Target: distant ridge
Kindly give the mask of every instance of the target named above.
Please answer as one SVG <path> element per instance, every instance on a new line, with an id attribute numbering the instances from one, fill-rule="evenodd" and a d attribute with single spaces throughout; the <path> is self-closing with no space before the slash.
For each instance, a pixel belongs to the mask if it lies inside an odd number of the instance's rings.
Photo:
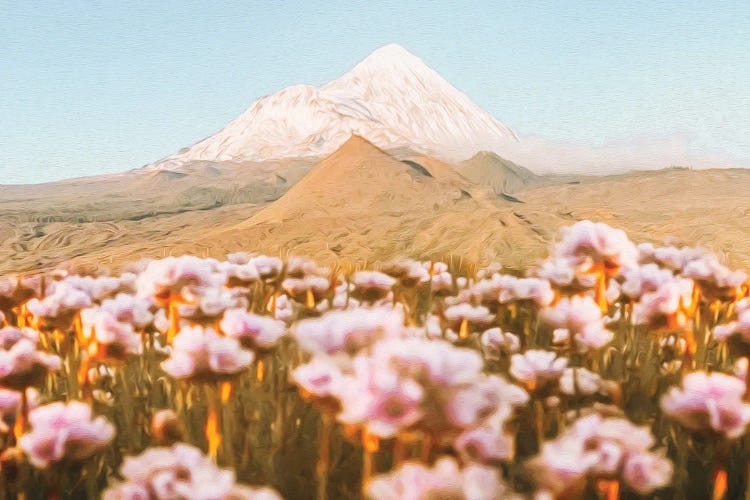
<path id="1" fill-rule="evenodd" d="M 484 151 L 476 154 L 469 159 L 455 165 L 455 169 L 466 178 L 475 183 L 489 187 L 498 195 L 513 193 L 539 185 L 540 178 L 529 170 L 491 152 Z"/>

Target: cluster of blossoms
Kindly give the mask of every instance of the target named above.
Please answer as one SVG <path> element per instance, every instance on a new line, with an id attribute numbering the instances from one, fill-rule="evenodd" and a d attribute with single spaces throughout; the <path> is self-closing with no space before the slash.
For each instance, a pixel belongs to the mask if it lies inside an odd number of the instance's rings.
<path id="1" fill-rule="evenodd" d="M 126 457 L 119 473 L 125 480 L 108 488 L 103 495 L 104 500 L 138 500 L 197 499 L 236 500 L 281 500 L 280 496 L 271 488 L 255 488 L 237 484 L 234 471 L 220 468 L 198 449 L 188 444 L 179 443 L 169 448 L 163 447 L 150 448 L 138 456 Z"/>
<path id="2" fill-rule="evenodd" d="M 730 375 L 719 373 L 692 372 L 685 376 L 680 387 L 673 387 L 661 398 L 661 408 L 665 414 L 681 423 L 684 427 L 693 431 L 709 431 L 729 439 L 736 439 L 744 434 L 750 421 L 750 403 L 745 402 L 746 386 L 743 381 Z"/>
<path id="3" fill-rule="evenodd" d="M 502 480 L 496 469 L 474 464 L 461 468 L 453 458 L 444 457 L 438 460 L 431 469 L 419 463 L 405 463 L 392 473 L 378 477 L 369 484 L 367 492 L 370 497 L 376 499 L 384 499 L 417 500 L 430 498 L 441 499 L 495 500 L 520 498 Z"/>
<path id="4" fill-rule="evenodd" d="M 662 453 L 650 451 L 656 443 L 648 428 L 639 427 L 622 418 L 604 418 L 595 413 L 576 420 L 571 427 L 554 440 L 544 443 L 539 455 L 531 459 L 529 466 L 533 472 L 541 490 L 551 492 L 554 497 L 577 496 L 582 492 L 586 479 L 599 478 L 620 480 L 640 495 L 645 495 L 670 484 L 673 472 L 673 465 Z"/>
<path id="5" fill-rule="evenodd" d="M 166 373 L 177 379 L 205 380 L 226 375 L 233 375 L 249 368 L 254 358 L 254 353 L 241 347 L 240 342 L 234 338 L 222 336 L 212 329 L 199 326 L 183 327 L 173 340 L 172 350 L 169 358 L 163 362 L 161 366 Z"/>
<path id="6" fill-rule="evenodd" d="M 576 296 L 570 297 L 563 297 L 553 306 L 543 310 L 542 318 L 554 328 L 553 335 L 553 344 L 560 344 L 574 342 L 578 352 L 586 352 L 603 348 L 613 340 L 614 333 L 606 329 L 600 308 L 593 299 L 587 296 Z"/>
<path id="7" fill-rule="evenodd" d="M 724 341 L 736 337 L 742 342 L 746 343 L 750 343 L 750 298 L 745 298 L 736 302 L 735 307 L 736 319 L 726 324 L 716 326 L 713 331 L 714 336 L 718 339 Z"/>
<path id="8" fill-rule="evenodd" d="M 29 328 L 16 328 L 11 326 L 0 329 L 0 387 L 22 391 L 39 383 L 46 376 L 47 372 L 59 369 L 61 365 L 61 361 L 59 357 L 39 349 L 38 343 L 39 339 L 38 333 L 34 330 Z"/>
<path id="9" fill-rule="evenodd" d="M 86 459 L 110 443 L 114 437 L 115 431 L 113 426 L 102 417 L 92 418 L 91 407 L 83 402 L 73 401 L 67 404 L 60 402 L 52 403 L 40 406 L 31 411 L 29 417 L 31 431 L 21 436 L 18 444 L 27 454 L 34 467 L 42 468 L 65 461 L 76 462 Z"/>
<path id="10" fill-rule="evenodd" d="M 295 336 L 301 346 L 313 353 L 312 359 L 294 370 L 293 377 L 305 396 L 326 410 L 335 412 L 339 421 L 348 425 L 364 428 L 369 433 L 382 438 L 391 438 L 407 432 L 418 430 L 446 439 L 467 460 L 493 461 L 510 459 L 513 455 L 513 439 L 506 433 L 505 424 L 513 415 L 513 409 L 526 403 L 528 396 L 523 389 L 506 381 L 501 376 L 483 374 L 481 357 L 475 350 L 456 347 L 445 341 L 429 339 L 423 329 L 410 328 L 403 326 L 403 313 L 394 310 L 358 308 L 346 311 L 330 312 L 318 319 L 301 321 L 295 330 Z"/>
<path id="11" fill-rule="evenodd" d="M 216 466 L 225 415 L 254 398 L 230 400 L 234 391 L 262 390 L 282 399 L 287 365 L 301 396 L 325 415 L 324 422 L 341 424 L 345 435 L 392 442 L 395 466 L 363 484 L 363 493 L 377 499 L 465 498 L 470 499 L 513 498 L 519 484 L 538 498 L 572 498 L 601 482 L 618 484 L 639 495 L 649 495 L 671 484 L 674 469 L 664 450 L 654 449 L 672 438 L 632 424 L 626 417 L 639 398 L 657 401 L 635 417 L 635 422 L 658 421 L 653 430 L 679 425 L 694 437 L 707 435 L 727 444 L 741 442 L 750 421 L 747 381 L 750 362 L 750 306 L 746 274 L 728 269 L 712 254 L 700 249 L 634 245 L 623 232 L 604 224 L 582 221 L 562 231 L 549 256 L 524 275 L 505 273 L 500 265 L 490 265 L 472 277 L 441 262 L 403 260 L 349 273 L 319 266 L 311 260 L 236 253 L 224 260 L 186 256 L 141 262 L 119 277 L 78 276 L 62 272 L 35 278 L 9 277 L 0 280 L 0 439 L 26 454 L 35 468 L 85 461 L 114 441 L 114 425 L 92 413 L 92 397 L 116 413 L 122 410 L 99 394 L 145 397 L 149 388 L 157 387 L 170 397 L 180 390 L 181 401 L 153 418 L 161 423 L 148 432 L 158 446 L 125 460 L 104 498 L 279 498 L 275 491 L 237 485 L 234 471 Z M 197 401 L 207 404 L 205 427 L 208 454 L 181 442 L 180 420 Z M 289 410 L 305 403 L 283 399 L 270 432 L 280 447 L 278 434 L 307 425 Z M 682 361 L 663 385 L 648 371 L 663 362 Z M 119 387 L 129 370 L 144 387 Z M 68 402 L 43 403 L 62 398 L 49 389 L 63 385 Z M 193 383 L 205 386 L 205 400 L 189 391 Z M 266 364 L 282 373 L 264 381 Z M 320 482 L 327 462 L 321 459 L 315 475 Z M 331 458 L 322 442 L 320 456 Z"/>

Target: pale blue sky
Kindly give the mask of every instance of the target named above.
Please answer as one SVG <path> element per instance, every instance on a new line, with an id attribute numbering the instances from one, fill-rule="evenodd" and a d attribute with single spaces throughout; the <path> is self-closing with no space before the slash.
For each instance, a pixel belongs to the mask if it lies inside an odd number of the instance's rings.
<path id="1" fill-rule="evenodd" d="M 16 2 L 0 1 L 0 184 L 42 181 L 126 170 L 147 164 L 215 132 L 261 96 L 295 83 L 321 84 L 338 77 L 375 48 L 393 41 L 412 51 L 480 105 L 522 135 L 534 134 L 555 140 L 592 144 L 639 137 L 680 135 L 689 139 L 693 150 L 730 158 L 750 166 L 750 3 L 746 1 L 580 1 L 436 2 L 393 1 L 281 2 L 271 1 L 213 2 L 168 1 L 116 2 Z"/>

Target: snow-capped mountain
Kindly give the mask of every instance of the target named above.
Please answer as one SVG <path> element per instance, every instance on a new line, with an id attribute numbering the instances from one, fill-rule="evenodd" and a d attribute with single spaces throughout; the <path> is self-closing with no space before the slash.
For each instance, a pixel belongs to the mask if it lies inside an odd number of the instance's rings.
<path id="1" fill-rule="evenodd" d="M 382 149 L 388 150 L 405 148 L 449 161 L 465 160 L 478 151 L 491 151 L 502 154 L 504 147 L 518 141 L 513 131 L 485 112 L 418 58 L 398 45 L 392 44 L 378 49 L 340 78 L 318 88 L 307 85 L 295 85 L 259 99 L 248 110 L 217 133 L 154 164 L 151 168 L 178 168 L 189 161 L 263 161 L 275 159 L 325 156 L 336 150 L 353 134 L 363 137 Z"/>

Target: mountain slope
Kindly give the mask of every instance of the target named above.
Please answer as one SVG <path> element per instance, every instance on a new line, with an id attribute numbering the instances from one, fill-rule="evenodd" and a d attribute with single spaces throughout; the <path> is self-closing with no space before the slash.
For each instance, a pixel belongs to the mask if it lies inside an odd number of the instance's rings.
<path id="1" fill-rule="evenodd" d="M 540 178 L 527 169 L 490 152 L 481 152 L 476 154 L 469 159 L 455 165 L 456 171 L 474 183 L 489 187 L 497 194 L 506 193 L 513 193 L 539 185 Z"/>
<path id="2" fill-rule="evenodd" d="M 480 108 L 415 56 L 397 45 L 388 45 L 377 50 L 340 78 L 318 88 L 307 85 L 292 86 L 258 100 L 248 110 L 217 133 L 149 167 L 173 169 L 197 160 L 220 161 L 261 161 L 284 158 L 323 157 L 335 151 L 353 134 L 364 137 L 383 150 L 406 148 L 448 161 L 462 160 L 481 150 L 502 152 L 504 145 L 517 141 L 512 131 Z"/>

